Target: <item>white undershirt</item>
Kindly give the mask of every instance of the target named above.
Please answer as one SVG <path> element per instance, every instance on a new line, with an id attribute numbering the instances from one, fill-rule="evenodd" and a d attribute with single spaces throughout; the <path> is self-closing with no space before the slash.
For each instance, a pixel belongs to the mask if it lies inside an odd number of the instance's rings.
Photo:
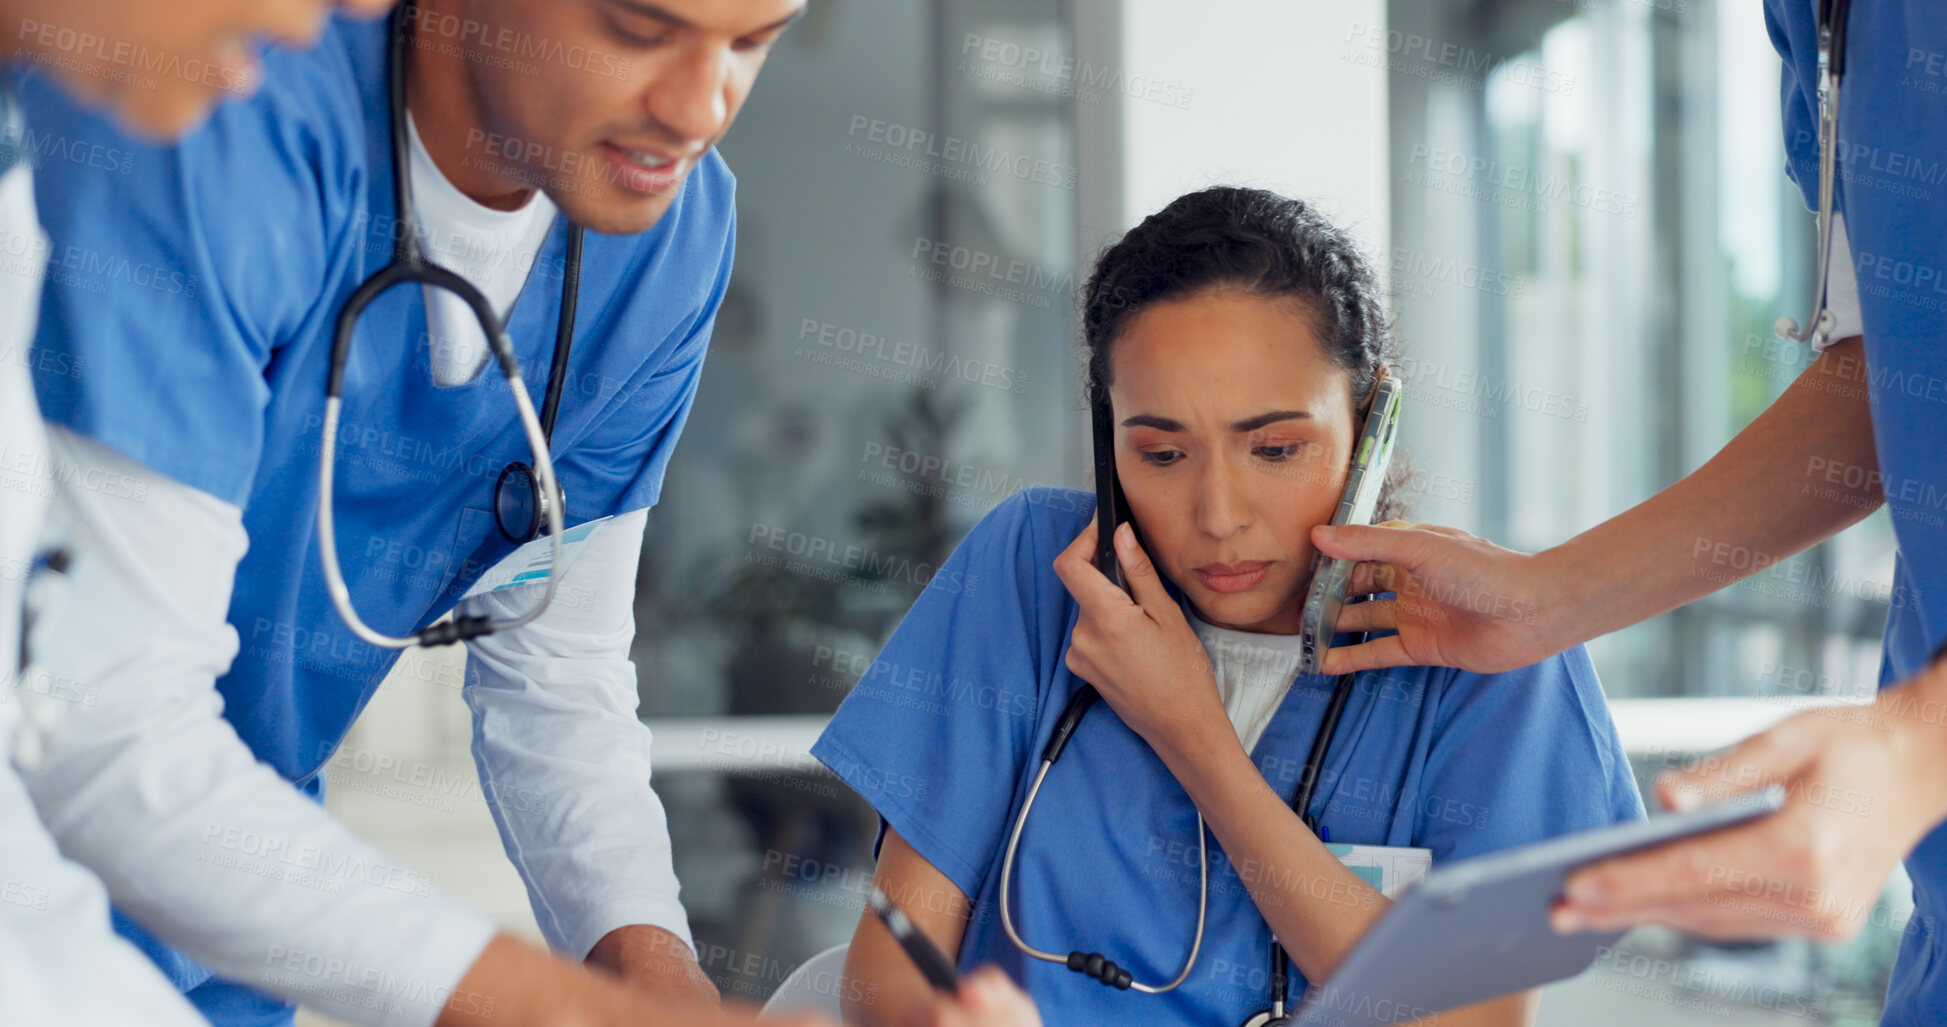
<path id="1" fill-rule="evenodd" d="M 1843 213 L 1834 212 L 1833 229 L 1827 290 L 1827 307 L 1834 319 L 1833 329 L 1817 349 L 1822 350 L 1839 341 L 1863 334 L 1863 319 L 1854 263 Z"/>
<path id="2" fill-rule="evenodd" d="M 559 210 L 539 189 L 521 209 L 500 211 L 479 204 L 456 188 L 434 162 L 409 118 L 411 179 L 415 220 L 424 253 L 431 262 L 459 274 L 484 294 L 493 308 L 505 320 L 519 296 Z M 489 357 L 487 342 L 471 309 L 449 291 L 426 288 L 427 316 L 434 383 L 446 387 L 470 383 L 481 371 Z"/>
<path id="3" fill-rule="evenodd" d="M 1209 655 L 1224 707 L 1247 753 L 1253 749 L 1296 678 L 1302 657 L 1301 636 L 1246 632 L 1214 626 L 1206 623 L 1186 608 L 1186 615 Z"/>

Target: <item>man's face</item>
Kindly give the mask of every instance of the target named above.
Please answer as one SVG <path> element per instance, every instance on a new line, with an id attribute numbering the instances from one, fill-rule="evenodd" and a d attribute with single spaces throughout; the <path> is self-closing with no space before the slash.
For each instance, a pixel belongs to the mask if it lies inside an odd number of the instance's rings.
<path id="1" fill-rule="evenodd" d="M 245 96 L 254 90 L 260 70 L 252 46 L 263 41 L 303 46 L 314 42 L 332 7 L 375 16 L 391 7 L 391 0 L 132 0 L 21 0 L 8 6 L 17 14 L 15 37 L 0 47 L 44 68 L 85 101 L 110 109 L 130 129 L 158 139 L 178 136 L 200 122 L 225 95 Z"/>
<path id="2" fill-rule="evenodd" d="M 647 230 L 666 211 L 689 173 L 726 132 L 743 104 L 773 45 L 804 8 L 803 0 L 453 0 L 414 13 L 415 42 L 423 59 L 459 56 L 481 120 L 467 132 L 465 158 L 517 188 L 540 188 L 574 221 L 596 232 L 627 235 Z"/>

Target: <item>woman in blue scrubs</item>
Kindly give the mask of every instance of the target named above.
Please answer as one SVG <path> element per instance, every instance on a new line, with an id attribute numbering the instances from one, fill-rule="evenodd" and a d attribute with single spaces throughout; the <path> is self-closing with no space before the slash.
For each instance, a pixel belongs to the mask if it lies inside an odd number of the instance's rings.
<path id="1" fill-rule="evenodd" d="M 1415 666 L 1357 678 L 1311 802 L 1316 834 L 1289 807 L 1335 680 L 1296 673 L 1298 621 L 1312 558 L 1309 530 L 1330 518 L 1344 482 L 1360 411 L 1389 349 L 1376 280 L 1347 237 L 1302 203 L 1261 191 L 1222 188 L 1186 195 L 1144 222 L 1103 255 L 1088 285 L 1085 316 L 1091 380 L 1113 400 L 1116 465 L 1138 533 L 1123 527 L 1115 542 L 1131 595 L 1096 571 L 1091 494 L 1034 488 L 1005 501 L 972 531 L 912 609 L 812 751 L 876 807 L 885 822 L 875 880 L 964 966 L 997 961 L 1024 985 L 1050 1023 L 1239 1023 L 1268 1005 L 1272 932 L 1293 958 L 1292 995 L 1330 972 L 1387 905 L 1383 865 L 1399 873 L 1642 815 L 1642 805 L 1588 658 L 1579 648 L 1504 674 L 1476 674 Z M 1002 930 L 1000 878 L 1004 849 L 1044 743 L 1083 680 L 1103 694 L 1042 786 L 1020 844 L 1008 899 L 1022 938 L 1039 949 L 1098 951 L 1142 982 L 1161 985 L 1176 976 L 1191 948 L 1199 901 L 1198 814 L 1210 828 L 1210 913 L 1200 958 L 1181 987 L 1158 996 L 1119 990 L 1020 953 Z M 855 938 L 847 966 L 874 997 L 850 1013 L 867 1023 L 892 1022 L 933 999 L 886 933 L 867 919 Z M 1518 995 L 1449 1015 L 1455 1023 L 1517 1023 L 1532 1017 L 1533 995 Z"/>

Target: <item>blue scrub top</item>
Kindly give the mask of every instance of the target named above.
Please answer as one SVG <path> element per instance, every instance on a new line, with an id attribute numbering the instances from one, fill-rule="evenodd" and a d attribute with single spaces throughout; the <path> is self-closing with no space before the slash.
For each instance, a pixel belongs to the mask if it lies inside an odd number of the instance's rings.
<path id="1" fill-rule="evenodd" d="M 1054 723 L 1080 683 L 1063 661 L 1078 610 L 1051 563 L 1093 517 L 1092 493 L 1035 488 L 1008 499 L 979 523 L 929 584 L 813 748 L 813 754 L 873 804 L 885 821 L 976 904 L 958 960 L 963 968 L 997 962 L 1030 991 L 1048 1024 L 1236 1024 L 1268 1005 L 1269 929 L 1213 835 L 1208 929 L 1202 956 L 1187 983 L 1165 997 L 1115 991 L 1073 972 L 1020 955 L 1000 928 L 998 887 L 1006 836 Z M 1644 815 L 1642 803 L 1592 667 L 1580 648 L 1522 670 L 1488 676 L 1421 666 L 1361 674 L 1334 737 L 1312 807 L 1331 842 L 1427 848 L 1436 864 Z M 1156 754 L 1104 701 L 1093 707 L 1044 784 L 1024 833 L 1015 873 L 1017 928 L 1042 950 L 1098 950 L 1147 983 L 1165 982 L 1178 973 L 1194 933 L 1199 886 L 1196 808 Z M 1335 684 L 1331 677 L 1299 675 L 1251 758 L 1277 793 L 1291 798 Z"/>
<path id="2" fill-rule="evenodd" d="M 1843 78 L 1838 129 L 1841 169 L 1835 188 L 1855 262 L 1864 326 L 1864 347 L 1879 470 L 1900 553 L 1885 633 L 1881 687 L 1901 682 L 1922 670 L 1947 641 L 1947 409 L 1947 7 L 1936 0 L 1857 0 L 1850 15 L 1847 74 Z M 1947 826 L 1929 833 L 1907 858 L 1916 911 L 1906 926 L 1881 1022 L 1902 1027 L 1947 1023 L 1947 950 L 1938 924 L 1947 911 Z M 1767 0 L 1767 25 L 1783 60 L 1782 107 L 1789 172 L 1813 210 L 1818 202 L 1817 36 L 1813 0 Z"/>
<path id="3" fill-rule="evenodd" d="M 269 52 L 260 95 L 220 107 L 207 127 L 176 146 L 160 147 L 130 137 L 35 75 L 23 81 L 22 98 L 32 122 L 127 153 L 136 176 L 78 166 L 37 178 L 41 215 L 54 243 L 39 331 L 38 394 L 48 419 L 100 440 L 168 476 L 243 508 L 250 547 L 238 570 L 229 615 L 242 649 L 219 685 L 228 718 L 256 755 L 316 795 L 324 764 L 398 655 L 353 637 L 331 604 L 323 583 L 316 527 L 318 441 L 333 320 L 349 293 L 390 260 L 396 219 L 387 126 L 385 22 L 337 20 L 313 50 Z M 493 363 L 472 383 L 443 389 L 432 381 L 421 288 L 390 290 L 362 317 L 346 373 L 336 486 L 337 541 L 357 609 L 379 631 L 402 635 L 440 618 L 480 574 L 511 551 L 490 514 L 495 481 L 508 461 L 530 459 L 505 379 Z M 692 399 L 732 263 L 734 178 L 715 152 L 699 163 L 659 224 L 641 235 L 586 237 L 576 333 L 552 447 L 573 523 L 653 505 Z M 566 221 L 558 218 L 510 315 L 508 329 L 537 409 L 551 362 L 565 260 Z M 164 955 L 164 967 L 192 986 L 202 969 Z"/>

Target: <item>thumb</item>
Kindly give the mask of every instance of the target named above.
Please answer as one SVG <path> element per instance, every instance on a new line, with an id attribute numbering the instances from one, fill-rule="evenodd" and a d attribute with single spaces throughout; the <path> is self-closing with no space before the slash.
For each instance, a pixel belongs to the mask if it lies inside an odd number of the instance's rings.
<path id="1" fill-rule="evenodd" d="M 1420 527 L 1399 522 L 1390 522 L 1385 526 L 1362 525 L 1315 525 L 1310 535 L 1315 547 L 1331 558 L 1388 563 L 1411 569 L 1423 563 L 1432 546 L 1450 541 Z"/>
<path id="2" fill-rule="evenodd" d="M 1137 605 L 1147 610 L 1159 609 L 1159 605 L 1173 605 L 1162 583 L 1153 563 L 1139 543 L 1130 524 L 1124 523 L 1117 528 L 1114 539 L 1118 561 L 1131 594 Z"/>
<path id="3" fill-rule="evenodd" d="M 1011 986 L 1004 972 L 993 966 L 983 966 L 963 978 L 958 996 L 971 1007 L 978 1009 L 992 1008 L 1004 1002 Z"/>
<path id="4" fill-rule="evenodd" d="M 972 1014 L 983 1027 L 1041 1027 L 1041 1020 L 1033 1003 L 1002 970 L 990 965 L 981 968 L 963 979 L 958 996 L 966 1011 Z"/>
<path id="5" fill-rule="evenodd" d="M 1665 772 L 1656 779 L 1656 790 L 1665 807 L 1676 812 L 1687 812 L 1707 804 L 1760 788 L 1787 775 L 1788 767 L 1780 766 L 1782 751 L 1774 729 L 1751 737 L 1725 751 L 1701 757 L 1695 765 Z"/>

